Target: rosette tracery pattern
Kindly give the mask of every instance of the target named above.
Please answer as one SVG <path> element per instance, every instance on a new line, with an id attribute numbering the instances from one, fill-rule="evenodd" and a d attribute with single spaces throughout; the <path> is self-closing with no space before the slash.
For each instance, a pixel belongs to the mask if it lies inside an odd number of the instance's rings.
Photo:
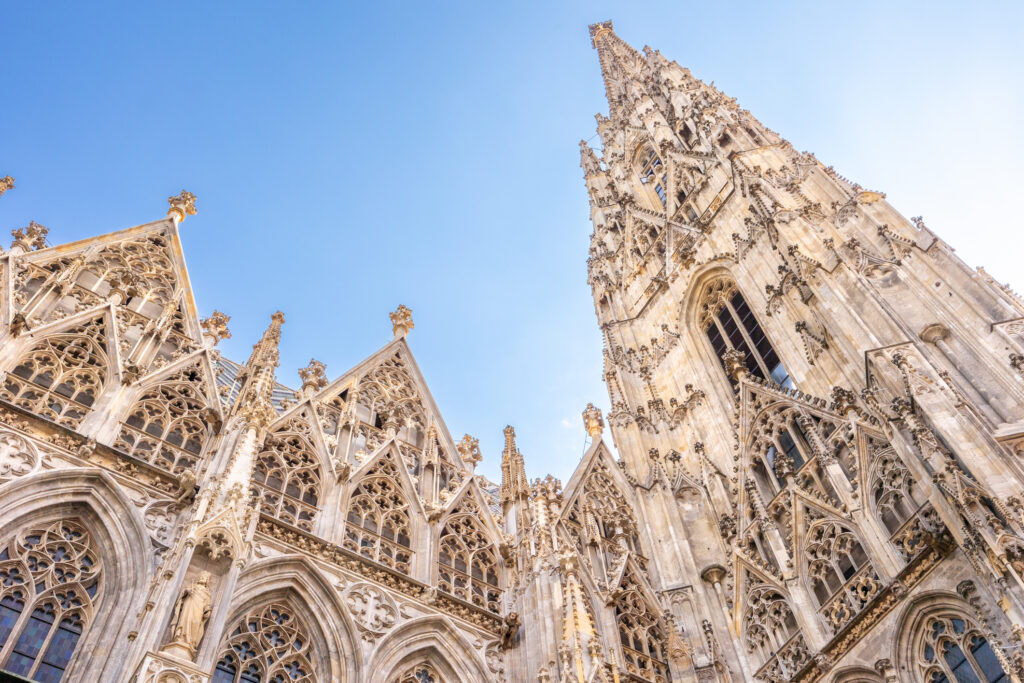
<path id="1" fill-rule="evenodd" d="M 253 610 L 239 620 L 226 639 L 212 679 L 213 683 L 286 683 L 316 683 L 318 679 L 311 660 L 311 641 L 304 625 L 290 606 L 282 603 L 272 603 Z"/>
<path id="2" fill-rule="evenodd" d="M 143 392 L 125 418 L 114 446 L 134 456 L 174 473 L 195 469 L 211 432 L 209 425 L 200 417 L 207 404 L 200 386 L 198 368 L 192 367 L 183 369 L 156 385 Z"/>
<path id="3" fill-rule="evenodd" d="M 788 601 L 779 591 L 768 585 L 755 583 L 747 592 L 743 621 L 743 638 L 747 650 L 752 656 L 752 661 L 762 664 L 757 674 L 758 679 L 772 681 L 787 681 L 809 660 L 810 656 Z"/>
<path id="4" fill-rule="evenodd" d="M 268 436 L 262 452 L 258 455 L 253 478 L 254 493 L 260 499 L 262 512 L 306 531 L 311 531 L 318 507 L 321 489 L 320 461 L 307 435 L 309 426 L 302 422 L 302 432 L 293 423 L 298 420 L 293 420 L 285 428 Z"/>
<path id="5" fill-rule="evenodd" d="M 19 533 L 0 548 L 0 668 L 39 681 L 60 681 L 85 630 L 92 621 L 100 594 L 102 568 L 99 556 L 85 527 L 73 520 L 60 520 L 47 526 L 31 528 Z"/>
<path id="6" fill-rule="evenodd" d="M 1004 671 L 988 640 L 973 622 L 963 615 L 951 612 L 928 618 L 918 643 L 917 662 L 922 679 L 928 683 L 957 683 L 964 681 L 983 683 L 1008 683 L 1010 679 Z"/>
<path id="7" fill-rule="evenodd" d="M 5 377 L 0 396 L 16 405 L 67 427 L 76 428 L 93 407 L 106 382 L 109 361 L 103 318 L 97 318 L 44 338 L 24 353 Z"/>
<path id="8" fill-rule="evenodd" d="M 447 521 L 441 533 L 438 560 L 438 585 L 441 590 L 496 614 L 500 613 L 501 592 L 499 581 L 499 569 L 496 549 L 478 520 L 481 514 L 476 505 L 464 504 L 460 510 Z"/>
<path id="9" fill-rule="evenodd" d="M 393 680 L 393 683 L 442 683 L 442 679 L 431 665 L 426 663 L 421 663 L 407 670 L 401 675 Z"/>
<path id="10" fill-rule="evenodd" d="M 627 574 L 622 593 L 615 603 L 615 616 L 625 664 L 627 671 L 641 679 L 658 683 L 667 683 L 669 676 L 665 647 L 666 637 L 657 616 L 650 608 L 633 577 Z"/>
<path id="11" fill-rule="evenodd" d="M 409 572 L 412 554 L 409 512 L 409 505 L 398 482 L 399 471 L 390 459 L 381 459 L 365 476 L 354 490 L 348 507 L 344 546 L 370 559 L 405 573 Z"/>

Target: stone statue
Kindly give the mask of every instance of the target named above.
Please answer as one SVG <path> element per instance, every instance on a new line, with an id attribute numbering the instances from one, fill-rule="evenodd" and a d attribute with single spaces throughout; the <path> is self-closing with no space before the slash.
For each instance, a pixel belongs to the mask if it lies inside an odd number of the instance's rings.
<path id="1" fill-rule="evenodd" d="M 183 590 L 176 604 L 172 619 L 171 642 L 167 649 L 186 649 L 189 655 L 193 656 L 204 633 L 206 624 L 211 614 L 211 595 L 209 589 L 211 574 L 207 571 L 202 571 L 189 587 Z"/>

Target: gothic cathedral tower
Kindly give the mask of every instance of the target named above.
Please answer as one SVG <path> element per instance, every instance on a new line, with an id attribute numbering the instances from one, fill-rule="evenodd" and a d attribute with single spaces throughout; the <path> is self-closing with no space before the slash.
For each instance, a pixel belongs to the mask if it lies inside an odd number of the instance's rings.
<path id="1" fill-rule="evenodd" d="M 646 632 L 616 607 L 617 652 L 604 653 L 637 680 L 708 681 L 1017 681 L 1024 669 L 1024 301 L 980 270 L 969 269 L 919 218 L 907 219 L 886 202 L 884 193 L 865 189 L 793 147 L 725 95 L 649 47 L 639 53 L 619 38 L 608 21 L 590 27 L 607 94 L 610 115 L 597 117 L 602 156 L 580 142 L 593 226 L 587 270 L 605 346 L 605 375 L 613 411 L 607 417 L 621 460 L 605 476 L 626 481 L 634 517 L 608 525 L 606 505 L 584 505 L 583 518 L 598 521 L 584 547 L 618 539 L 627 563 L 608 568 L 584 552 L 578 561 L 610 605 L 622 596 L 617 576 L 635 571 L 653 618 Z"/>

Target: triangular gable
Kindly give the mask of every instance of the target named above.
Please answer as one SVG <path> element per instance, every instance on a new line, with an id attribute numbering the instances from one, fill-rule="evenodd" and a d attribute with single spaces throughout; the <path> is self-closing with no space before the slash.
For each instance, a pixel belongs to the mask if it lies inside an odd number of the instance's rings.
<path id="1" fill-rule="evenodd" d="M 466 463 L 462 462 L 455 443 L 431 394 L 426 381 L 405 338 L 400 338 L 390 342 L 349 370 L 330 382 L 314 396 L 319 401 L 330 402 L 347 390 L 347 401 L 352 400 L 353 389 L 358 386 L 360 381 L 375 369 L 393 358 L 399 358 L 423 407 L 425 417 L 424 434 L 431 423 L 436 427 L 440 443 L 447 458 L 461 470 L 467 469 Z"/>
<path id="2" fill-rule="evenodd" d="M 484 497 L 474 477 L 468 477 L 445 507 L 445 514 L 438 528 L 443 529 L 452 518 L 464 515 L 472 515 L 482 523 L 487 529 L 495 546 L 500 544 L 502 537 L 501 530 L 490 511 L 488 503 Z"/>
<path id="3" fill-rule="evenodd" d="M 16 257 L 19 263 L 40 268 L 59 260 L 74 262 L 76 258 L 85 271 L 115 266 L 123 262 L 133 275 L 149 278 L 155 295 L 154 304 L 161 307 L 170 302 L 179 301 L 186 333 L 197 343 L 201 343 L 201 333 L 197 311 L 177 226 L 169 218 L 65 244 L 25 253 Z M 154 264 L 161 267 L 154 270 Z"/>
<path id="4" fill-rule="evenodd" d="M 293 434 L 299 437 L 305 442 L 305 446 L 317 459 L 319 466 L 321 480 L 325 482 L 328 480 L 328 475 L 332 474 L 330 463 L 326 458 L 326 450 L 322 440 L 322 436 L 308 405 L 303 404 L 285 415 L 280 417 L 271 425 L 267 435 L 267 439 L 286 434 Z"/>
<path id="5" fill-rule="evenodd" d="M 140 395 L 145 392 L 177 374 L 179 371 L 193 366 L 199 376 L 193 384 L 200 387 L 208 402 L 208 407 L 216 412 L 222 420 L 224 416 L 212 363 L 208 349 L 204 347 L 198 351 L 187 355 L 156 371 L 142 377 L 135 383 Z"/>
<path id="6" fill-rule="evenodd" d="M 403 465 L 403 460 L 397 444 L 394 438 L 390 438 L 363 463 L 359 467 L 351 476 L 349 480 L 353 491 L 365 480 L 377 476 L 385 476 L 396 479 L 406 498 L 411 512 L 414 508 L 419 515 L 425 515 L 419 495 L 408 471 Z M 392 469 L 386 466 L 391 465 L 396 473 L 392 476 L 387 470 Z"/>
<path id="7" fill-rule="evenodd" d="M 598 439 L 590 447 L 570 477 L 563 491 L 564 504 L 560 518 L 564 518 L 569 508 L 575 500 L 584 485 L 587 478 L 595 469 L 605 465 L 609 476 L 616 482 L 618 492 L 628 501 L 632 503 L 632 487 L 619 467 L 603 439 Z"/>
<path id="8" fill-rule="evenodd" d="M 23 333 L 18 339 L 18 344 L 11 356 L 19 358 L 25 353 L 47 338 L 56 335 L 65 334 L 74 329 L 84 325 L 91 326 L 92 321 L 100 319 L 103 331 L 102 335 L 95 330 L 90 329 L 85 332 L 92 339 L 98 341 L 98 337 L 102 336 L 101 344 L 108 364 L 106 389 L 121 381 L 122 375 L 120 352 L 113 308 L 109 302 L 60 320 L 49 323 Z"/>

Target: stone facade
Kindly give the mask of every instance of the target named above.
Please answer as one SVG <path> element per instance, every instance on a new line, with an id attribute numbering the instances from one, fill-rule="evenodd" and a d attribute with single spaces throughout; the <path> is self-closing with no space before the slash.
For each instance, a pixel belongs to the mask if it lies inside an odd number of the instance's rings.
<path id="1" fill-rule="evenodd" d="M 392 312 L 393 341 L 337 379 L 312 359 L 293 390 L 275 377 L 284 316 L 277 312 L 244 365 L 221 357 L 216 344 L 229 335 L 227 315 L 198 319 L 178 236 L 179 223 L 196 212 L 194 195 L 172 196 L 167 219 L 53 248 L 41 224 L 18 229 L 0 264 L 0 667 L 37 680 L 179 683 L 343 680 L 351 683 L 791 681 L 871 682 L 1022 681 L 1024 666 L 1024 301 L 981 271 L 972 271 L 917 218 L 906 220 L 878 193 L 858 187 L 768 130 L 732 100 L 649 48 L 637 53 L 604 23 L 590 27 L 608 92 L 609 117 L 598 116 L 602 156 L 580 143 L 594 227 L 587 270 L 603 335 L 610 415 L 588 405 L 581 416 L 593 443 L 569 481 L 528 480 L 512 427 L 506 428 L 499 486 L 473 473 L 482 456 L 476 438 L 451 436 L 410 351 L 411 310 Z M 603 439 L 607 421 L 618 456 Z"/>

